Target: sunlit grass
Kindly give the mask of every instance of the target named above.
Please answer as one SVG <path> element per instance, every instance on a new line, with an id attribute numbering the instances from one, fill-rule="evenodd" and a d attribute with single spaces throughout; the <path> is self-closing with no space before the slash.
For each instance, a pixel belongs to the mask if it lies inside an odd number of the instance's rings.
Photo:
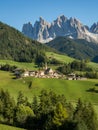
<path id="1" fill-rule="evenodd" d="M 8 60 L 0 60 L 0 65 L 8 64 L 13 66 L 14 65 L 18 67 L 23 69 L 36 70 L 37 69 L 35 64 L 33 63 L 35 62 L 30 63 L 24 62 L 19 62 Z"/>
<path id="2" fill-rule="evenodd" d="M 25 129 L 14 127 L 6 125 L 0 124 L 0 130 L 25 130 Z"/>

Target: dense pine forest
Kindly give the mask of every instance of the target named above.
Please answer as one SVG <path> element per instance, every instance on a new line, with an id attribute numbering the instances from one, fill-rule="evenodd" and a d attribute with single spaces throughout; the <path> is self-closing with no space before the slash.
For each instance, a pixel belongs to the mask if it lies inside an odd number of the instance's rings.
<path id="1" fill-rule="evenodd" d="M 43 45 L 36 41 L 30 39 L 24 36 L 22 33 L 15 29 L 7 25 L 2 23 L 1 21 L 0 24 L 0 59 L 8 59 L 21 62 L 34 62 L 36 58 L 37 57 L 41 55 L 41 57 L 44 57 L 45 56 L 45 52 L 46 50 L 50 50 L 50 48 L 44 45 Z"/>
<path id="2" fill-rule="evenodd" d="M 80 99 L 77 101 L 76 106 L 73 107 L 73 105 L 67 101 L 64 95 L 58 95 L 52 91 L 50 91 L 42 90 L 39 96 L 39 97 L 32 95 L 32 102 L 29 102 L 28 98 L 24 96 L 21 90 L 17 96 L 17 101 L 15 101 L 13 97 L 11 97 L 8 91 L 4 91 L 2 88 L 0 91 L 0 123 L 3 123 L 9 125 L 25 128 L 28 130 L 97 130 L 98 128 L 97 119 L 96 114 L 91 103 L 84 102 Z"/>

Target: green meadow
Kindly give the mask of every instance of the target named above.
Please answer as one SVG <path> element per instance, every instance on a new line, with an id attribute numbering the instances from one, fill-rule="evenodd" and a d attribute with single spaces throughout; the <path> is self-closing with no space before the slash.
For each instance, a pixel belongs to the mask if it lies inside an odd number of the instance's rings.
<path id="1" fill-rule="evenodd" d="M 92 68 L 96 71 L 98 72 L 98 63 L 91 62 L 90 61 L 87 65 Z"/>
<path id="2" fill-rule="evenodd" d="M 3 65 L 8 64 L 12 66 L 14 66 L 14 65 L 18 67 L 19 68 L 23 69 L 36 70 L 37 69 L 35 64 L 33 62 L 31 63 L 19 62 L 8 60 L 0 60 L 0 65 Z"/>
<path id="3" fill-rule="evenodd" d="M 63 62 L 64 63 L 69 63 L 75 60 L 77 60 L 66 55 L 59 54 L 51 52 L 47 52 L 46 54 L 48 58 L 51 57 L 49 58 L 54 58 L 58 60 L 59 61 Z M 93 70 L 98 71 L 98 63 L 90 62 L 89 63 L 88 61 L 87 66 L 92 68 Z"/>
<path id="4" fill-rule="evenodd" d="M 25 129 L 14 127 L 6 125 L 0 124 L 0 130 L 25 130 Z"/>
<path id="5" fill-rule="evenodd" d="M 70 57 L 66 55 L 59 54 L 51 52 L 46 52 L 47 57 L 50 58 L 48 57 L 52 58 L 57 59 L 57 60 L 62 62 L 65 63 L 69 63 L 73 61 L 74 60 L 76 59 Z"/>
<path id="6" fill-rule="evenodd" d="M 34 62 L 31 63 L 19 62 L 8 60 L 0 60 L 0 65 L 8 64 L 13 66 L 14 65 L 15 65 L 19 68 L 30 70 L 37 70 L 38 69 L 36 65 L 35 66 Z M 75 60 L 77 60 L 66 55 L 59 54 L 52 52 L 46 52 L 47 57 L 49 58 L 53 58 L 63 63 L 69 63 Z M 98 63 L 90 62 L 86 64 L 88 65 L 87 66 L 92 68 L 96 71 L 98 71 Z M 53 66 L 50 66 L 54 69 L 58 67 L 58 66 L 51 65 Z"/>
<path id="7" fill-rule="evenodd" d="M 34 70 L 38 69 L 36 65 L 35 66 L 34 62 L 31 63 L 19 62 L 8 60 L 0 60 L 0 65 L 3 65 L 8 64 L 13 66 L 14 65 L 18 67 L 19 68 L 30 70 Z M 75 59 L 69 57 L 65 55 L 61 55 L 56 53 L 51 52 L 47 52 L 46 54 L 48 58 L 51 57 L 56 59 L 60 61 L 60 62 L 67 63 L 71 62 Z M 51 67 L 55 68 L 55 66 L 53 66 Z"/>
<path id="8" fill-rule="evenodd" d="M 14 78 L 13 74 L 8 72 L 0 71 L 0 88 L 3 88 L 4 90 L 8 90 L 12 96 L 16 99 L 19 91 L 21 91 L 25 94 L 24 95 L 28 97 L 30 101 L 31 101 L 34 95 L 39 95 L 41 90 L 45 89 L 47 90 L 51 90 L 57 93 L 57 94 L 61 94 L 65 95 L 66 99 L 73 102 L 76 102 L 79 97 L 85 101 L 89 101 L 94 104 L 97 104 L 98 102 L 98 93 L 90 92 L 88 92 L 89 89 L 95 87 L 97 88 L 98 86 L 95 86 L 98 84 L 98 80 L 94 79 L 89 79 L 81 81 L 77 80 L 73 80 L 71 81 L 63 79 L 48 79 L 36 78 L 30 77 L 19 79 L 14 79 Z M 29 87 L 29 83 L 32 82 L 32 85 L 30 89 Z"/>

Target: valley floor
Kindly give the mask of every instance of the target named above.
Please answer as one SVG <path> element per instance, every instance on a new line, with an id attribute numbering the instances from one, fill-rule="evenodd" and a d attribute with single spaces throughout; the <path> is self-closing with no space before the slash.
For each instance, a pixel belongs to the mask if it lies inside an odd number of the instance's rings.
<path id="1" fill-rule="evenodd" d="M 14 98 L 17 98 L 17 95 L 19 91 L 23 91 L 24 95 L 28 97 L 30 101 L 34 95 L 39 95 L 40 91 L 44 89 L 48 90 L 52 90 L 56 92 L 58 94 L 64 94 L 67 100 L 71 101 L 75 101 L 79 98 L 80 98 L 86 101 L 89 101 L 96 105 L 98 102 L 98 93 L 90 92 L 89 89 L 94 88 L 98 89 L 98 80 L 94 79 L 80 80 L 73 80 L 71 81 L 63 79 L 50 79 L 36 78 L 30 77 L 19 79 L 14 79 L 14 78 L 13 74 L 8 72 L 2 71 L 0 71 L 0 88 L 3 88 L 4 90 L 8 90 Z M 32 82 L 32 84 L 30 88 L 28 87 L 30 82 Z"/>

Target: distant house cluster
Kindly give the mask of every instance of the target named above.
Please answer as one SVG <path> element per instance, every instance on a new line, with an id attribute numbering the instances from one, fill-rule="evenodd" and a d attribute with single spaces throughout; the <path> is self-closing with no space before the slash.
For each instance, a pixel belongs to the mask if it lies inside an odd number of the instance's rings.
<path id="1" fill-rule="evenodd" d="M 66 79 L 69 80 L 86 80 L 88 78 L 84 77 L 76 76 L 76 74 L 74 73 L 70 73 L 72 74 L 68 74 Z"/>
<path id="2" fill-rule="evenodd" d="M 33 76 L 31 77 L 40 78 L 60 78 L 62 76 L 60 75 L 56 72 L 51 69 L 52 68 L 47 68 L 46 70 L 32 71 L 26 71 L 21 75 L 24 77 Z"/>
<path id="3" fill-rule="evenodd" d="M 37 78 L 60 78 L 63 76 L 59 74 L 58 73 L 50 68 L 45 68 L 47 69 L 36 71 L 24 71 L 21 75 L 21 77 L 27 77 L 31 76 Z M 20 73 L 18 69 L 15 73 L 16 76 L 19 75 L 19 74 Z"/>
<path id="4" fill-rule="evenodd" d="M 86 77 L 82 77 L 78 76 L 74 73 L 71 73 L 65 76 L 65 75 L 60 74 L 52 69 L 53 68 L 49 68 L 45 67 L 45 69 L 37 71 L 30 71 L 24 70 L 26 71 L 21 71 L 20 69 L 16 69 L 15 72 L 14 72 L 17 78 L 24 77 L 28 77 L 43 78 L 61 78 L 69 80 L 86 80 L 87 78 Z"/>

